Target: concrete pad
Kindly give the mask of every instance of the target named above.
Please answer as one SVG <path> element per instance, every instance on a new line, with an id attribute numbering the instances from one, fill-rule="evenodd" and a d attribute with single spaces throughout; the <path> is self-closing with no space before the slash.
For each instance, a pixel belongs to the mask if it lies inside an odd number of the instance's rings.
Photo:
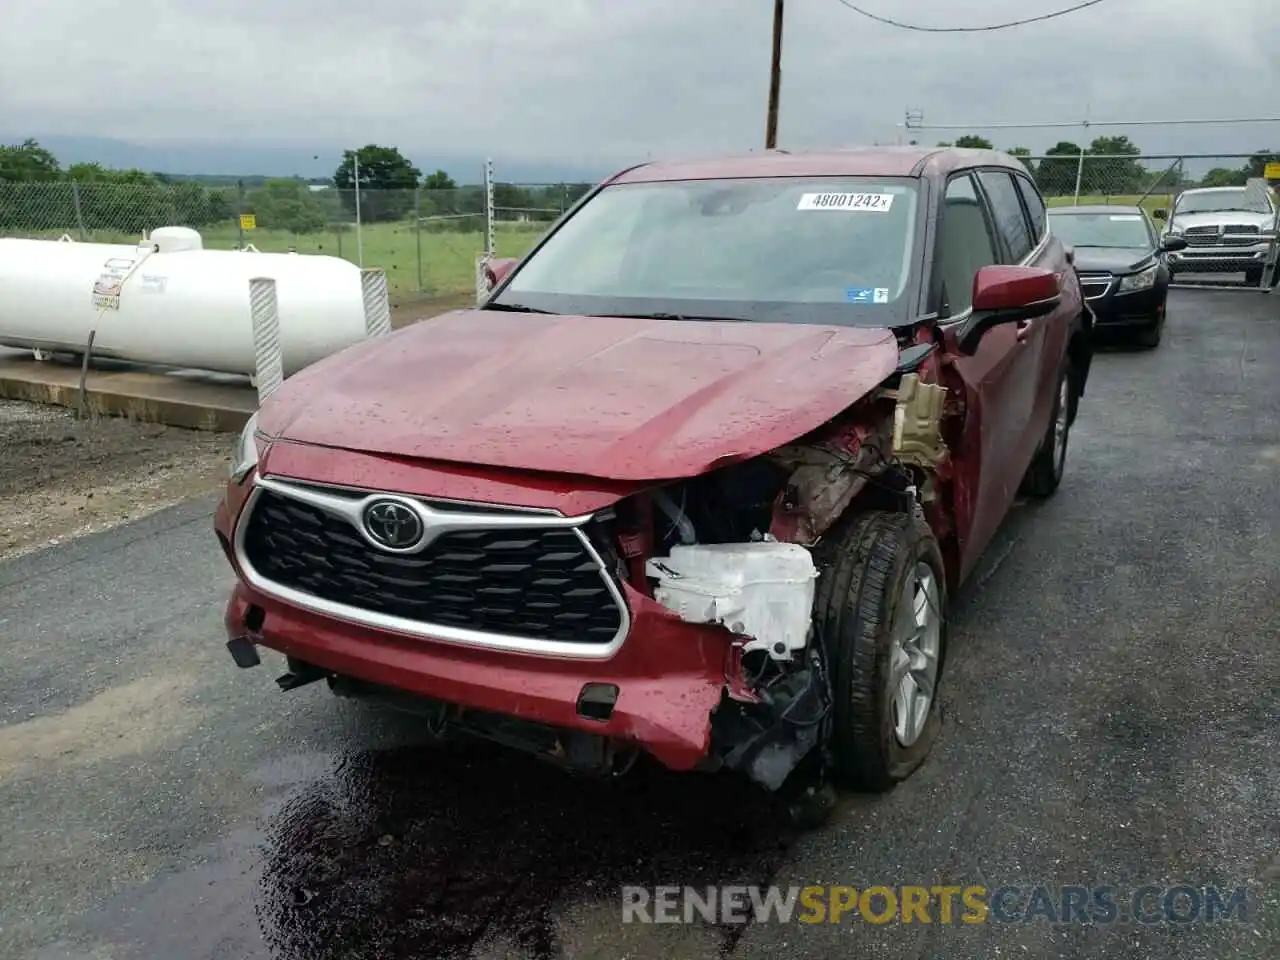
<path id="1" fill-rule="evenodd" d="M 102 416 L 119 416 L 192 429 L 233 432 L 240 429 L 257 406 L 257 392 L 248 385 L 247 379 L 199 375 L 192 371 L 165 372 L 103 361 L 92 364 L 86 380 L 86 412 Z M 0 398 L 77 408 L 80 403 L 80 366 L 51 361 L 36 361 L 29 352 L 0 351 Z"/>

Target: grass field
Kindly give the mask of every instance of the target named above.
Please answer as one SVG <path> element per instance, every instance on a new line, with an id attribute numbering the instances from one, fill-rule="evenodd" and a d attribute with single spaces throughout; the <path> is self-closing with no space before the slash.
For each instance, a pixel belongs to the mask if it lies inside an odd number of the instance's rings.
<path id="1" fill-rule="evenodd" d="M 461 298 L 475 291 L 475 263 L 485 247 L 482 232 L 454 232 L 416 231 L 412 223 L 399 222 L 364 225 L 358 246 L 355 229 L 298 235 L 289 231 L 258 229 L 244 231 L 244 241 L 260 251 L 274 253 L 326 254 L 358 263 L 359 245 L 363 247 L 363 265 L 385 269 L 393 303 Z M 496 231 L 496 249 L 498 256 L 523 256 L 541 235 L 546 225 L 528 224 L 500 225 Z M 241 235 L 235 223 L 198 228 L 207 249 L 236 249 Z M 138 235 L 97 230 L 89 240 L 105 243 L 135 243 Z M 56 239 L 62 231 L 28 233 L 28 237 Z"/>
<path id="2" fill-rule="evenodd" d="M 1142 206 L 1148 213 L 1153 214 L 1158 209 L 1168 209 L 1172 200 L 1170 193 L 1155 193 L 1143 200 L 1141 195 L 1090 196 L 1082 195 L 1079 200 L 1080 205 Z M 1048 207 L 1072 206 L 1076 203 L 1074 197 L 1046 197 Z"/>

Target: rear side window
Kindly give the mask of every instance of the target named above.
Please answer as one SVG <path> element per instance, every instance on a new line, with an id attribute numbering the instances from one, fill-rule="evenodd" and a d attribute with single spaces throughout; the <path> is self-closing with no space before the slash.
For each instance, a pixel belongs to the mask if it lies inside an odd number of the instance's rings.
<path id="1" fill-rule="evenodd" d="M 1010 263 L 1018 263 L 1030 253 L 1034 245 L 1017 187 L 1012 176 L 1008 172 L 987 170 L 979 174 L 982 185 L 989 198 L 997 230 L 1006 244 Z"/>
<path id="2" fill-rule="evenodd" d="M 1045 204 L 1038 190 L 1029 178 L 1018 176 L 1014 177 L 1031 220 L 1033 245 L 1038 244 L 1045 234 L 1047 229 L 1046 210 Z"/>

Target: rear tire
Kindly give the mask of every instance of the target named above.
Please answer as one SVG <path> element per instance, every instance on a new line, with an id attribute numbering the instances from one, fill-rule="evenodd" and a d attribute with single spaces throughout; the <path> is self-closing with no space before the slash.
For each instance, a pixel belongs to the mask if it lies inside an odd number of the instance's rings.
<path id="1" fill-rule="evenodd" d="M 1020 490 L 1023 495 L 1038 498 L 1046 498 L 1055 493 L 1059 486 L 1064 472 L 1072 418 L 1071 413 L 1073 399 L 1074 381 L 1071 364 L 1068 360 L 1063 365 L 1056 390 L 1049 426 L 1038 450 L 1024 477 Z"/>
<path id="2" fill-rule="evenodd" d="M 885 792 L 915 772 L 926 759 L 941 728 L 938 690 L 946 654 L 946 582 L 942 557 L 934 535 L 917 508 L 910 513 L 870 511 L 850 517 L 819 551 L 820 575 L 815 618 L 830 666 L 834 718 L 830 747 L 834 779 L 843 786 L 870 792 Z"/>

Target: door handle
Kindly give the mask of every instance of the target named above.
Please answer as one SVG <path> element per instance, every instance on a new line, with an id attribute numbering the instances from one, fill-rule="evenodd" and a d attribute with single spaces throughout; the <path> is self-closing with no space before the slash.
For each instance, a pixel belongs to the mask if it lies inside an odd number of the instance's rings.
<path id="1" fill-rule="evenodd" d="M 1018 343 L 1023 344 L 1027 343 L 1033 328 L 1034 321 L 1030 319 L 1018 322 L 1016 326 L 1016 339 Z"/>

